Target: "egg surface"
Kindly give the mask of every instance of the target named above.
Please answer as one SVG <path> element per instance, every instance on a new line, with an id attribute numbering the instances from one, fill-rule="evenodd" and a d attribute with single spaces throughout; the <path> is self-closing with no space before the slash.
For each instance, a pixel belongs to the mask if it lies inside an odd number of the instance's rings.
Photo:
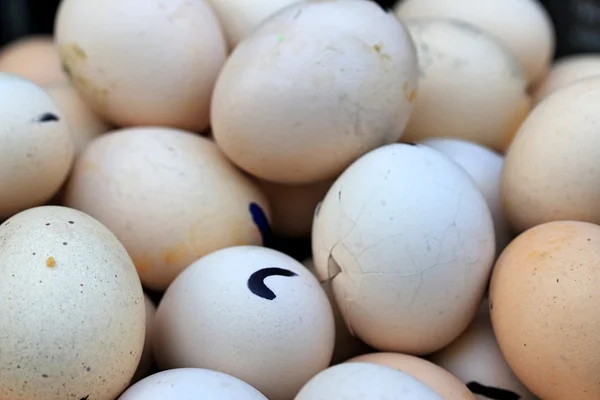
<path id="1" fill-rule="evenodd" d="M 211 113 L 213 133 L 216 142 L 236 165 L 259 178 L 279 183 L 300 184 L 332 179 L 359 156 L 383 144 L 395 142 L 400 138 L 408 121 L 416 95 L 418 70 L 415 49 L 403 25 L 391 14 L 386 12 L 373 2 L 365 0 L 302 1 L 270 18 L 236 47 L 221 71 L 213 95 Z"/>
<path id="2" fill-rule="evenodd" d="M 150 376 L 130 387 L 120 396 L 118 400 L 196 400 L 200 399 L 231 400 L 268 400 L 262 394 L 252 387 L 236 378 L 216 371 L 192 368 L 180 368 L 160 372 Z"/>
<path id="3" fill-rule="evenodd" d="M 212 9 L 205 0 L 180 0 L 158 1 L 134 0 L 108 0 L 92 2 L 85 0 L 65 0 L 60 2 L 55 24 L 55 34 L 61 60 L 72 82 L 93 111 L 118 126 L 157 125 L 196 131 L 200 131 L 208 126 L 210 99 L 214 83 L 226 57 L 226 43 L 218 21 Z"/>
<path id="4" fill-rule="evenodd" d="M 330 280 L 338 306 L 351 331 L 365 342 L 378 350 L 422 355 L 439 350 L 457 337 L 474 317 L 485 290 L 494 258 L 495 244 L 492 217 L 483 196 L 465 171 L 445 156 L 424 145 L 392 144 L 375 150 L 360 158 L 339 177 L 327 194 L 315 217 L 312 239 L 313 257 L 320 280 Z"/>
<path id="5" fill-rule="evenodd" d="M 44 204 L 58 191 L 69 173 L 74 155 L 74 146 L 69 131 L 68 124 L 63 114 L 44 90 L 29 81 L 12 74 L 0 73 L 0 107 L 2 111 L 0 119 L 0 220 L 11 216 L 25 209 Z"/>
<path id="6" fill-rule="evenodd" d="M 534 98 L 536 102 L 540 102 L 550 94 L 557 90 L 567 86 L 582 79 L 600 75 L 600 55 L 594 54 L 578 54 L 560 58 L 552 67 L 548 75 L 535 91 Z"/>
<path id="7" fill-rule="evenodd" d="M 143 351 L 137 369 L 133 378 L 132 379 L 132 383 L 137 382 L 151 374 L 154 366 L 154 360 L 152 346 L 152 337 L 154 329 L 153 326 L 156 310 L 156 306 L 147 294 L 144 294 L 144 298 L 146 321 L 145 339 Z"/>
<path id="8" fill-rule="evenodd" d="M 105 134 L 91 142 L 76 162 L 65 192 L 65 204 L 90 214 L 109 227 L 124 244 L 134 261 L 143 284 L 152 290 L 163 291 L 182 270 L 198 258 L 220 248 L 237 245 L 262 243 L 262 230 L 268 222 L 269 208 L 264 196 L 251 180 L 236 169 L 223 155 L 211 140 L 185 131 L 156 127 L 124 128 Z"/>
<path id="9" fill-rule="evenodd" d="M 39 85 L 44 85 L 53 84 L 59 82 L 65 82 L 67 78 L 61 67 L 61 63 L 57 49 L 55 45 L 53 37 L 45 35 L 29 35 L 16 40 L 0 48 L 0 72 L 12 73 L 17 75 Z"/>
<path id="10" fill-rule="evenodd" d="M 42 399 L 47 400 L 84 399 L 113 400 L 126 388 L 136 369 L 144 346 L 145 319 L 143 291 L 134 266 L 125 249 L 108 229 L 90 216 L 72 209 L 53 206 L 43 206 L 21 212 L 0 225 L 0 319 L 0 350 L 0 398 L 14 400 Z"/>
<path id="11" fill-rule="evenodd" d="M 325 293 L 312 273 L 291 257 L 273 250 L 255 246 L 239 246 L 220 250 L 201 258 L 183 271 L 168 288 L 158 307 L 155 323 L 154 350 L 159 367 L 164 369 L 188 367 L 205 368 L 226 373 L 244 381 L 256 388 L 271 400 L 287 400 L 293 397 L 310 378 L 328 366 L 333 352 L 335 335 L 332 308 Z"/>

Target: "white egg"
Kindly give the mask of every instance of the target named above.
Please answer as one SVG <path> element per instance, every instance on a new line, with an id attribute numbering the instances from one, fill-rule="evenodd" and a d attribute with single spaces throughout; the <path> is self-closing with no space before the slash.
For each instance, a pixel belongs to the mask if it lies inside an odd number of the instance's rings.
<path id="1" fill-rule="evenodd" d="M 445 156 L 424 145 L 392 144 L 372 151 L 355 162 L 335 182 L 316 213 L 312 239 L 314 260 L 319 277 L 323 280 L 329 279 L 339 307 L 352 332 L 368 344 L 379 350 L 400 352 L 416 355 L 431 353 L 450 343 L 466 328 L 474 316 L 484 293 L 494 260 L 495 244 L 492 217 L 482 194 L 464 170 Z"/>
<path id="2" fill-rule="evenodd" d="M 160 372 L 150 376 L 132 386 L 121 395 L 118 400 L 198 400 L 202 399 L 227 400 L 268 400 L 265 396 L 251 386 L 240 380 L 224 373 L 205 369 L 187 368 L 180 368 Z"/>
<path id="3" fill-rule="evenodd" d="M 141 284 L 132 261 L 123 246 L 107 228 L 86 214 L 65 207 L 45 206 L 21 212 L 0 225 L 0 327 L 0 398 L 14 400 L 38 399 L 51 400 L 80 399 L 113 400 L 126 388 L 138 365 L 144 344 L 145 326 L 144 298 Z"/>

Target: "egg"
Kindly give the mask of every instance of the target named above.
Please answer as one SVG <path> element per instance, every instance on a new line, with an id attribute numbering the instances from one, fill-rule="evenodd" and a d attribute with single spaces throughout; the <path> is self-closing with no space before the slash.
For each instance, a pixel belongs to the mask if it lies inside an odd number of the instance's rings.
<path id="1" fill-rule="evenodd" d="M 412 376 L 385 366 L 367 363 L 354 362 L 342 364 L 329 368 L 315 376 L 303 387 L 294 400 L 326 400 L 337 399 L 352 400 L 369 399 L 410 400 L 443 400 L 440 396 L 432 389 Z"/>
<path id="2" fill-rule="evenodd" d="M 262 232 L 268 227 L 269 209 L 265 197 L 251 180 L 231 165 L 212 141 L 189 132 L 159 127 L 138 127 L 112 131 L 93 140 L 77 160 L 65 192 L 65 204 L 94 216 L 112 230 L 125 246 L 133 259 L 144 286 L 155 291 L 163 291 L 182 270 L 198 258 L 211 252 L 227 246 L 263 243 Z"/>
<path id="3" fill-rule="evenodd" d="M 237 46 L 225 64 L 219 76 L 212 99 L 211 118 L 214 138 L 221 149 L 238 166 L 260 179 L 287 184 L 305 184 L 332 179 L 359 156 L 383 144 L 395 142 L 400 138 L 408 121 L 416 95 L 418 70 L 415 49 L 403 25 L 390 13 L 386 12 L 373 2 L 365 0 L 331 0 L 299 2 L 270 18 Z"/>
<path id="4" fill-rule="evenodd" d="M 530 108 L 530 99 L 527 93 L 527 82 L 514 57 L 494 39 L 480 29 L 460 21 L 440 19 L 406 20 L 406 25 L 416 46 L 419 60 L 419 94 L 416 99 L 414 111 L 402 141 L 417 141 L 433 137 L 448 137 L 466 139 L 502 151 L 507 147 Z"/>
<path id="5" fill-rule="evenodd" d="M 120 396 L 118 400 L 189 400 L 208 399 L 231 400 L 268 400 L 263 395 L 251 386 L 238 379 L 226 374 L 211 370 L 191 368 L 179 368 L 160 372 L 144 379 L 129 388 Z"/>
<path id="6" fill-rule="evenodd" d="M 332 364 L 337 364 L 346 361 L 352 357 L 369 352 L 369 347 L 352 334 L 348 329 L 337 304 L 329 282 L 325 282 L 321 285 L 327 296 L 332 306 L 335 323 L 335 333 L 336 335 L 334 351 L 332 359 Z M 312 259 L 307 259 L 301 263 L 314 274 L 316 274 L 314 263 Z"/>
<path id="7" fill-rule="evenodd" d="M 385 353 L 372 353 L 359 356 L 349 360 L 348 362 L 354 362 L 371 363 L 385 366 L 396 369 L 418 379 L 433 389 L 445 400 L 475 400 L 474 396 L 464 384 L 451 374 L 442 368 L 424 359 L 408 355 L 397 353 Z"/>
<path id="8" fill-rule="evenodd" d="M 600 140 L 597 134 L 600 128 L 598 109 L 600 105 L 600 78 L 590 78 L 557 91 L 536 106 L 521 127 L 506 155 L 501 180 L 501 200 L 509 222 L 518 233 L 542 223 L 559 220 L 578 220 L 596 223 L 600 223 L 600 188 L 597 183 L 600 179 Z"/>
<path id="9" fill-rule="evenodd" d="M 439 352 L 429 357 L 430 360 L 456 376 L 472 390 L 477 400 L 502 399 L 536 400 L 534 396 L 519 380 L 514 374 L 506 362 L 498 345 L 491 324 L 487 300 L 485 300 L 476 318 L 466 331 L 455 341 Z"/>
<path id="10" fill-rule="evenodd" d="M 0 226 L 0 324 L 2 331 L 0 338 L 0 398 L 13 400 L 28 399 L 60 400 L 74 399 L 113 400 L 126 388 L 137 367 L 144 344 L 145 322 L 143 291 L 134 266 L 124 247 L 106 227 L 86 214 L 65 207 L 46 206 L 33 208 L 15 215 Z"/>
<path id="11" fill-rule="evenodd" d="M 598 285 L 600 278 L 600 226 L 590 223 L 574 221 L 557 221 L 543 224 L 527 230 L 510 244 L 497 262 L 492 278 L 490 290 L 490 308 L 492 324 L 502 353 L 517 377 L 536 395 L 544 400 L 585 399 L 600 399 L 600 387 L 598 383 L 598 361 L 600 357 L 600 318 L 596 311 L 600 296 Z"/>
<path id="12" fill-rule="evenodd" d="M 39 85 L 45 85 L 60 82 L 65 82 L 67 78 L 61 67 L 61 62 L 52 36 L 46 35 L 29 35 L 9 43 L 0 49 L 0 72 L 5 72 L 15 74 L 32 82 Z"/>
<path id="13" fill-rule="evenodd" d="M 426 146 L 402 144 L 391 144 L 370 152 L 351 165 L 336 181 L 317 210 L 313 227 L 312 242 L 313 256 L 318 276 L 322 281 L 329 280 L 339 308 L 351 332 L 377 350 L 421 355 L 433 352 L 447 345 L 463 331 L 474 317 L 485 290 L 494 258 L 495 248 L 494 229 L 491 214 L 483 196 L 467 173 L 449 158 Z"/>
<path id="14" fill-rule="evenodd" d="M 560 58 L 553 66 L 548 75 L 536 89 L 534 96 L 535 102 L 540 102 L 550 94 L 557 90 L 567 86 L 582 79 L 600 75 L 600 55 L 596 54 L 576 54 Z"/>
<path id="15" fill-rule="evenodd" d="M 499 255 L 513 237 L 511 230 L 502 208 L 500 192 L 500 182 L 504 159 L 502 155 L 488 148 L 469 141 L 447 138 L 438 138 L 421 141 L 421 144 L 428 146 L 447 156 L 461 166 L 471 177 L 485 198 L 492 215 L 495 230 L 496 246 L 496 254 Z"/>
<path id="16" fill-rule="evenodd" d="M 227 52 L 225 40 L 218 21 L 211 7 L 203 0 L 188 1 L 184 0 L 157 1 L 135 0 L 125 1 L 113 0 L 91 3 L 87 0 L 65 0 L 60 2 L 55 24 L 55 34 L 60 56 L 70 78 L 83 98 L 93 111 L 108 121 L 120 126 L 156 125 L 196 131 L 200 131 L 208 126 L 210 98 L 218 74 L 224 62 Z"/>
<path id="17" fill-rule="evenodd" d="M 215 11 L 221 23 L 230 48 L 234 48 L 239 42 L 254 31 L 261 23 L 280 10 L 288 6 L 298 2 L 298 0 L 263 0 L 251 2 L 244 0 L 208 0 Z"/>
<path id="18" fill-rule="evenodd" d="M 274 183 L 262 180 L 258 181 L 258 185 L 266 196 L 270 205 L 272 216 L 272 221 L 271 225 L 274 232 L 280 235 L 293 238 L 310 236 L 315 208 L 324 197 L 334 180 L 330 180 L 302 185 L 290 185 Z"/>
<path id="19" fill-rule="evenodd" d="M 556 40 L 552 21 L 547 11 L 538 0 L 455 0 L 451 1 L 443 0 L 400 0 L 395 8 L 396 15 L 402 19 L 416 18 L 439 17 L 459 20 L 469 23 L 482 29 L 498 39 L 507 50 L 514 54 L 525 73 L 528 82 L 533 85 L 544 77 L 549 69 L 552 58 L 554 54 Z"/>
<path id="20" fill-rule="evenodd" d="M 153 341 L 154 351 L 159 367 L 163 369 L 190 367 L 212 369 L 231 375 L 250 384 L 271 400 L 286 400 L 292 398 L 309 379 L 329 365 L 333 352 L 335 335 L 332 309 L 325 293 L 312 273 L 291 257 L 273 250 L 255 246 L 236 246 L 214 252 L 196 261 L 182 272 L 167 290 L 158 307 Z"/>
<path id="21" fill-rule="evenodd" d="M 154 360 L 152 347 L 153 324 L 156 311 L 156 306 L 147 294 L 144 294 L 144 298 L 146 322 L 144 348 L 136 371 L 132 381 L 134 383 L 139 381 L 152 374 L 154 366 Z"/>
<path id="22" fill-rule="evenodd" d="M 0 219 L 7 218 L 25 209 L 44 204 L 58 191 L 69 173 L 74 155 L 74 147 L 67 122 L 63 114 L 49 96 L 38 86 L 29 81 L 12 74 L 0 73 L 0 108 L 2 112 L 0 119 Z"/>
<path id="23" fill-rule="evenodd" d="M 92 139 L 110 130 L 111 126 L 95 114 L 82 99 L 77 92 L 73 85 L 68 82 L 63 82 L 45 87 L 43 87 L 64 115 L 70 128 L 70 132 L 75 146 L 75 156 L 79 155 Z"/>

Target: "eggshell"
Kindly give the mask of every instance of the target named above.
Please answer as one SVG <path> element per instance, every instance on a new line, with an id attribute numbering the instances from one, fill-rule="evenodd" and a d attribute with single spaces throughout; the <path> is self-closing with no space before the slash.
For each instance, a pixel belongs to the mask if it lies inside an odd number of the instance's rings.
<path id="1" fill-rule="evenodd" d="M 516 131 L 530 109 L 530 101 L 527 91 L 527 83 L 515 59 L 493 38 L 477 28 L 459 21 L 439 19 L 407 20 L 406 25 L 417 48 L 420 69 L 419 90 L 413 114 L 403 137 L 403 141 L 416 141 L 433 137 L 448 137 L 465 139 L 502 151 L 507 147 Z"/>
<path id="2" fill-rule="evenodd" d="M 396 15 L 402 19 L 434 17 L 450 18 L 467 22 L 484 30 L 499 40 L 507 50 L 514 54 L 525 72 L 528 83 L 534 84 L 542 79 L 548 71 L 555 48 L 555 36 L 553 24 L 545 8 L 536 0 L 436 0 L 403 0 L 396 5 Z"/>
<path id="3" fill-rule="evenodd" d="M 499 255 L 513 237 L 512 233 L 505 216 L 500 199 L 500 182 L 504 159 L 502 155 L 486 147 L 465 140 L 445 138 L 423 140 L 421 143 L 434 149 L 449 157 L 464 169 L 471 177 L 485 198 L 492 215 L 495 230 L 496 246 L 496 254 Z"/>
<path id="4" fill-rule="evenodd" d="M 291 185 L 281 184 L 265 181 L 259 181 L 258 185 L 266 196 L 270 205 L 272 213 L 272 228 L 275 233 L 289 237 L 299 237 L 310 236 L 315 208 L 320 201 L 321 201 L 335 180 L 331 179 L 326 181 L 301 185 Z"/>
<path id="5" fill-rule="evenodd" d="M 132 383 L 137 382 L 151 375 L 154 365 L 154 360 L 152 346 L 153 325 L 156 311 L 156 306 L 147 294 L 144 295 L 146 322 L 145 337 L 144 346 L 140 361 L 134 376 L 132 379 Z"/>
<path id="6" fill-rule="evenodd" d="M 346 361 L 352 357 L 369 352 L 370 351 L 368 346 L 350 332 L 338 307 L 330 283 L 324 281 L 321 285 L 327 296 L 332 307 L 335 323 L 335 333 L 336 335 L 334 351 L 331 364 L 337 364 Z M 310 258 L 301 263 L 310 271 L 316 275 L 314 263 Z"/>
<path id="7" fill-rule="evenodd" d="M 268 203 L 255 184 L 230 164 L 212 141 L 191 133 L 167 128 L 151 127 L 139 127 L 114 131 L 93 140 L 78 159 L 66 189 L 65 204 L 88 213 L 107 225 L 123 243 L 134 261 L 143 284 L 152 290 L 163 291 L 182 270 L 198 258 L 220 248 L 236 245 L 262 243 L 261 232 L 254 222 L 255 209 L 263 210 L 265 220 L 269 214 Z"/>
<path id="8" fill-rule="evenodd" d="M 417 355 L 431 353 L 450 343 L 465 329 L 474 316 L 483 296 L 494 258 L 495 244 L 492 217 L 483 196 L 464 170 L 445 156 L 427 146 L 400 144 L 392 144 L 370 152 L 351 165 L 332 186 L 316 214 L 312 237 L 313 257 L 320 280 L 330 280 L 337 303 L 351 331 L 368 344 L 379 350 L 406 353 Z"/>
<path id="9" fill-rule="evenodd" d="M 600 75 L 600 55 L 596 54 L 577 54 L 564 57 L 558 60 L 553 66 L 548 75 L 535 91 L 534 98 L 536 102 L 539 102 L 555 91 L 569 85 L 582 79 Z"/>
<path id="10" fill-rule="evenodd" d="M 424 359 L 408 355 L 397 353 L 373 353 L 355 357 L 348 362 L 356 362 L 371 363 L 385 366 L 396 369 L 404 373 L 408 374 L 424 383 L 433 389 L 445 400 L 474 400 L 475 398 L 466 386 L 454 376 L 442 368 Z"/>
<path id="11" fill-rule="evenodd" d="M 212 6 L 216 13 L 222 26 L 230 48 L 234 48 L 238 42 L 247 36 L 263 22 L 278 11 L 290 5 L 298 2 L 298 0 L 263 0 L 257 1 L 237 0 L 209 0 L 210 5 Z"/>
<path id="12" fill-rule="evenodd" d="M 443 400 L 440 396 L 432 389 L 417 379 L 409 375 L 391 368 L 375 364 L 354 362 L 342 364 L 330 368 L 318 374 L 305 385 L 295 398 L 295 400 L 329 400 L 333 399 L 348 400 L 371 399 L 408 400 Z"/>
<path id="13" fill-rule="evenodd" d="M 49 96 L 38 86 L 24 79 L 11 74 L 0 73 L 0 108 L 2 112 L 0 119 L 0 218 L 9 217 L 22 210 L 43 204 L 57 192 L 68 175 L 74 155 L 74 146 L 63 114 Z"/>
<path id="14" fill-rule="evenodd" d="M 30 35 L 11 42 L 0 49 L 0 71 L 14 74 L 40 85 L 52 84 L 58 82 L 63 82 L 68 79 L 62 69 L 60 59 L 52 36 L 40 35 Z"/>
<path id="15" fill-rule="evenodd" d="M 158 308 L 155 323 L 154 350 L 159 367 L 166 369 L 184 367 L 208 368 L 229 374 L 255 387 L 271 400 L 286 400 L 292 398 L 309 379 L 329 365 L 334 347 L 334 317 L 327 297 L 314 276 L 298 262 L 286 255 L 273 250 L 254 246 L 238 246 L 217 251 L 198 260 L 183 271 L 167 290 Z"/>
<path id="16" fill-rule="evenodd" d="M 574 399 L 600 399 L 600 387 L 598 383 L 598 360 L 600 356 L 600 318 L 596 311 L 600 296 L 598 285 L 600 278 L 600 227 L 591 223 L 568 221 L 559 221 L 540 225 L 527 231 L 515 239 L 507 248 L 497 262 L 492 279 L 490 293 L 490 306 L 492 323 L 501 350 L 514 373 L 534 393 L 543 400 Z"/>
<path id="17" fill-rule="evenodd" d="M 279 183 L 300 184 L 332 179 L 359 156 L 383 144 L 395 142 L 401 137 L 410 115 L 417 88 L 417 63 L 415 49 L 402 24 L 391 14 L 384 11 L 375 3 L 365 0 L 301 1 L 269 19 L 237 46 L 227 61 L 218 79 L 213 96 L 211 112 L 213 134 L 217 143 L 234 163 L 259 178 Z"/>
<path id="18" fill-rule="evenodd" d="M 498 398 L 503 399 L 536 400 L 534 396 L 519 380 L 514 374 L 506 362 L 498 345 L 491 325 L 487 299 L 485 300 L 476 318 L 466 331 L 454 342 L 439 352 L 431 356 L 430 360 L 444 368 L 470 387 L 475 394 L 476 400 L 489 400 L 491 396 L 485 396 L 486 393 L 499 393 Z"/>
<path id="19" fill-rule="evenodd" d="M 91 140 L 99 135 L 107 132 L 111 129 L 110 125 L 97 116 L 80 97 L 73 85 L 68 82 L 62 82 L 44 88 L 48 94 L 63 113 L 70 127 L 69 131 L 72 137 L 75 147 L 75 155 L 79 155 Z"/>
<path id="20" fill-rule="evenodd" d="M 501 181 L 501 190 L 502 202 L 509 222 L 519 232 L 543 223 L 558 220 L 579 220 L 596 223 L 600 223 L 600 187 L 598 183 L 600 179 L 600 139 L 597 134 L 600 129 L 598 110 L 600 106 L 600 78 L 591 78 L 569 86 L 554 93 L 536 107 L 525 121 L 506 155 Z"/>
<path id="21" fill-rule="evenodd" d="M 226 374 L 211 370 L 191 368 L 182 368 L 160 372 L 144 379 L 131 387 L 119 397 L 119 400 L 195 400 L 202 399 L 235 400 L 268 400 L 263 395 L 251 386 L 238 379 Z"/>
<path id="22" fill-rule="evenodd" d="M 136 0 L 108 0 L 92 3 L 87 0 L 65 0 L 60 3 L 55 24 L 55 33 L 61 59 L 71 79 L 84 99 L 96 113 L 119 126 L 157 125 L 199 131 L 208 126 L 210 99 L 214 83 L 226 57 L 226 44 L 218 21 L 212 9 L 204 0 L 189 1 L 185 0 L 156 1 Z"/>
<path id="23" fill-rule="evenodd" d="M 53 400 L 78 399 L 113 400 L 126 388 L 138 365 L 144 342 L 145 318 L 142 288 L 133 264 L 125 249 L 108 229 L 92 218 L 78 211 L 62 207 L 46 206 L 29 209 L 16 215 L 0 225 L 0 324 L 2 331 L 0 338 L 0 398 L 14 400 L 36 399 Z"/>

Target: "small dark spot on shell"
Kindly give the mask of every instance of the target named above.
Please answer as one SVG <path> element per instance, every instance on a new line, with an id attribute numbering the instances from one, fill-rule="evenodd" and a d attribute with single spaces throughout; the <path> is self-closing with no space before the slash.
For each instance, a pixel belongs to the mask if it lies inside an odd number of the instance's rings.
<path id="1" fill-rule="evenodd" d="M 52 225 L 49 223 L 44 224 L 47 226 L 48 226 Z"/>
<path id="2" fill-rule="evenodd" d="M 50 377 L 46 374 L 43 374 L 42 376 L 43 378 L 47 378 Z"/>
<path id="3" fill-rule="evenodd" d="M 87 372 L 90 372 L 91 370 L 90 366 L 89 368 L 88 366 L 86 369 Z"/>
<path id="4" fill-rule="evenodd" d="M 68 220 L 69 224 L 74 224 L 74 221 L 69 221 Z"/>
<path id="5" fill-rule="evenodd" d="M 60 118 L 54 114 L 52 113 L 44 113 L 35 120 L 35 122 L 45 123 L 46 122 L 56 122 L 60 121 Z"/>
<path id="6" fill-rule="evenodd" d="M 63 242 L 63 245 L 67 245 L 68 243 L 67 242 Z"/>

